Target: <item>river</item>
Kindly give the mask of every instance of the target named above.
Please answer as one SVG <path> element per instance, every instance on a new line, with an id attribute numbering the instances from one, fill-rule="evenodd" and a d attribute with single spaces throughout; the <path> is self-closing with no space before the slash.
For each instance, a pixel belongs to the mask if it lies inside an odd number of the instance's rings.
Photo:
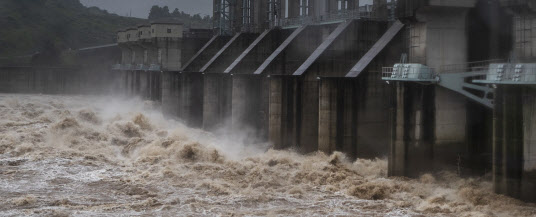
<path id="1" fill-rule="evenodd" d="M 423 175 L 418 179 L 387 177 L 387 159 L 349 161 L 342 153 L 301 155 L 291 150 L 271 150 L 268 144 L 247 144 L 241 135 L 232 133 L 215 134 L 189 128 L 177 121 L 166 119 L 161 113 L 157 104 L 141 100 L 116 97 L 25 95 L 0 94 L 0 216 L 7 216 L 264 216 L 530 216 L 536 216 L 536 206 L 493 193 L 489 177 L 461 178 L 449 171 Z"/>

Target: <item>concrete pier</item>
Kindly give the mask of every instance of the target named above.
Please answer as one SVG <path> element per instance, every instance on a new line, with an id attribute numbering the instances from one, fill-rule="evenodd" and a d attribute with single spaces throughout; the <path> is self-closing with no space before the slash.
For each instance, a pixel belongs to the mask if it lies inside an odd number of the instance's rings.
<path id="1" fill-rule="evenodd" d="M 535 134 L 536 118 L 535 114 L 536 108 L 536 93 L 534 89 L 529 87 L 512 87 L 504 86 L 497 89 L 496 96 L 496 105 L 493 117 L 494 122 L 493 137 L 493 164 L 494 184 L 496 192 L 531 201 L 536 201 L 536 196 L 532 193 L 536 191 L 536 185 L 533 180 L 536 180 L 536 156 L 535 151 L 536 145 Z"/>
<path id="2" fill-rule="evenodd" d="M 269 98 L 269 141 L 273 143 L 274 148 L 281 149 L 287 148 L 295 146 L 298 132 L 297 131 L 296 111 L 298 99 L 295 93 L 297 90 L 297 77 L 287 76 L 271 76 L 269 82 L 270 87 Z"/>
<path id="3" fill-rule="evenodd" d="M 391 129 L 392 137 L 389 164 L 389 174 L 393 176 L 416 176 L 422 171 L 430 171 L 433 160 L 433 128 L 427 127 L 433 125 L 433 117 L 434 107 L 433 100 L 434 86 L 423 86 L 416 84 L 405 84 L 397 84 L 394 90 L 395 96 L 392 102 L 392 112 L 390 118 L 392 122 Z"/>
<path id="4" fill-rule="evenodd" d="M 231 109 L 232 103 L 231 99 L 232 95 L 232 82 L 231 78 L 228 74 L 217 73 L 203 75 L 204 80 L 203 105 L 203 129 L 208 130 L 220 130 L 227 126 L 230 126 Z"/>
<path id="5" fill-rule="evenodd" d="M 268 129 L 269 107 L 269 81 L 264 76 L 241 74 L 234 74 L 232 77 L 232 97 L 231 120 L 231 124 L 233 132 L 239 132 L 247 139 L 252 142 L 264 142 L 268 141 Z"/>
<path id="6" fill-rule="evenodd" d="M 178 105 L 179 99 L 179 74 L 175 72 L 162 72 L 162 110 L 164 114 L 170 116 L 174 117 L 178 117 L 178 113 L 179 109 Z"/>

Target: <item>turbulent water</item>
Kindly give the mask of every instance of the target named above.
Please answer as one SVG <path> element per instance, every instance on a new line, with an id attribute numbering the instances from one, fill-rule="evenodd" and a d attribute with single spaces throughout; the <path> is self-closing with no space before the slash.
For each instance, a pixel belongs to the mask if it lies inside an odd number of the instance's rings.
<path id="1" fill-rule="evenodd" d="M 536 206 L 492 193 L 491 183 L 482 179 L 462 179 L 449 172 L 423 175 L 419 180 L 386 177 L 387 161 L 382 159 L 349 161 L 340 152 L 330 156 L 320 153 L 304 156 L 291 151 L 269 150 L 266 144 L 243 144 L 240 135 L 219 136 L 186 127 L 179 122 L 168 120 L 161 115 L 156 105 L 138 100 L 83 96 L 5 95 L 0 96 L 0 216 L 79 216 L 142 215 L 171 216 L 181 215 L 196 216 L 365 216 L 536 216 Z"/>

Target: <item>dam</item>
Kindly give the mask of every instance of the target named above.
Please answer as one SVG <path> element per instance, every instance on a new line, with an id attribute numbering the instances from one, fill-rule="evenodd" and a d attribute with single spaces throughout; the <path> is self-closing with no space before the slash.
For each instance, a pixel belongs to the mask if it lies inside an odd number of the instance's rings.
<path id="1" fill-rule="evenodd" d="M 321 183 L 309 169 L 317 167 L 321 170 L 338 170 L 323 177 L 336 189 L 352 189 L 352 195 L 363 199 L 380 200 L 386 198 L 400 200 L 400 192 L 413 192 L 420 186 L 401 177 L 414 178 L 432 186 L 440 179 L 467 187 L 475 183 L 462 178 L 489 176 L 490 189 L 497 194 L 482 194 L 491 205 L 501 200 L 503 195 L 527 202 L 536 202 L 536 140 L 536 27 L 536 0 L 375 0 L 368 4 L 355 0 L 214 0 L 213 30 L 189 29 L 173 20 L 159 20 L 117 31 L 117 44 L 80 50 L 80 57 L 94 63 L 87 67 L 74 68 L 6 66 L 0 67 L 0 92 L 6 94 L 16 93 L 57 95 L 102 94 L 112 93 L 121 97 L 142 99 L 156 104 L 164 119 L 188 128 L 211 132 L 228 132 L 241 135 L 244 144 L 259 144 L 269 152 L 250 161 L 308 172 L 294 181 L 311 185 Z M 184 162 L 194 161 L 210 164 L 201 167 L 225 173 L 209 165 L 224 162 L 210 157 L 211 150 L 173 143 L 177 149 L 198 150 L 196 161 L 182 155 Z M 218 195 L 230 195 L 242 187 L 239 180 L 231 179 L 232 186 L 204 183 Z M 416 208 L 416 212 L 401 209 L 395 213 L 382 209 L 375 214 L 394 215 L 438 214 L 430 209 Z M 374 171 L 364 174 L 354 174 L 338 167 L 340 158 L 353 163 L 353 167 Z M 375 215 L 371 213 L 342 210 L 336 205 L 338 214 L 347 215 Z M 282 178 L 256 184 L 291 185 Z M 234 166 L 222 176 L 242 174 L 240 165 Z M 152 138 L 158 138 L 158 132 L 145 129 L 138 123 L 139 128 Z M 341 172 L 345 178 L 360 182 L 357 187 L 349 181 L 335 181 Z M 451 171 L 436 180 L 428 175 L 438 171 Z M 353 203 L 340 194 L 336 200 L 341 203 Z M 307 207 L 314 206 L 301 199 L 295 203 Z M 369 187 L 376 190 L 372 195 L 362 195 Z M 464 189 L 462 195 L 473 194 L 475 189 Z M 465 212 L 442 207 L 451 213 L 458 214 Z M 302 187 L 295 192 L 308 192 L 310 186 Z M 402 184 L 389 181 L 388 177 L 400 179 Z M 372 174 L 381 177 L 373 180 L 365 179 Z M 424 207 L 423 203 L 406 205 L 412 207 Z M 465 181 L 452 181 L 452 176 L 460 177 Z M 266 215 L 252 211 L 243 215 Z M 262 169 L 244 162 L 249 169 Z M 114 130 L 120 125 L 107 124 Z M 384 183 L 380 188 L 370 183 Z M 535 214 L 528 210 L 520 215 Z M 79 124 L 72 127 L 82 128 L 87 125 Z M 270 159 L 279 153 L 285 156 Z M 290 216 L 298 213 L 281 212 Z M 147 141 L 147 148 L 155 145 Z M 247 150 L 249 145 L 237 148 Z"/>

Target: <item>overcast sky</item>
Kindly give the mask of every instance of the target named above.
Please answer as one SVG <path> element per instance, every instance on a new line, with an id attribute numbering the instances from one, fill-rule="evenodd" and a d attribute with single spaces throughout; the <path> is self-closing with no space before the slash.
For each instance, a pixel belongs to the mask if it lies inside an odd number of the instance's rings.
<path id="1" fill-rule="evenodd" d="M 80 0 L 83 5 L 88 6 L 96 6 L 109 12 L 124 16 L 132 13 L 132 17 L 147 18 L 149 13 L 150 8 L 154 5 L 167 6 L 171 9 L 169 10 L 172 11 L 176 8 L 187 13 L 192 14 L 212 15 L 212 0 Z"/>
<path id="2" fill-rule="evenodd" d="M 96 6 L 109 12 L 124 16 L 128 16 L 131 12 L 133 17 L 146 18 L 148 17 L 150 9 L 153 5 L 168 6 L 172 12 L 176 8 L 187 13 L 192 14 L 212 15 L 212 0 L 79 0 L 86 6 Z M 368 4 L 372 4 L 372 0 L 361 0 L 360 5 Z"/>

